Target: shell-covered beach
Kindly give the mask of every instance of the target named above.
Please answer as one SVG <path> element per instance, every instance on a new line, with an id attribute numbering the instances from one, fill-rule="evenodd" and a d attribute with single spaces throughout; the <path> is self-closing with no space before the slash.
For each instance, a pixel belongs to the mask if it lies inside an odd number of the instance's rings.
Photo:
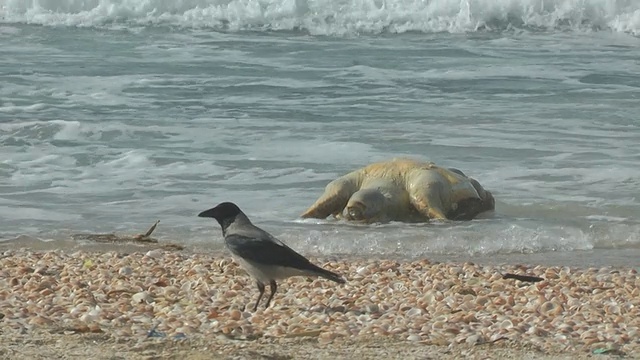
<path id="1" fill-rule="evenodd" d="M 270 308 L 265 310 L 263 302 L 256 312 L 250 311 L 258 295 L 254 282 L 225 254 L 166 251 L 159 248 L 128 252 L 112 250 L 33 250 L 5 249 L 0 255 L 0 331 L 3 339 L 0 354 L 9 358 L 26 358 L 35 338 L 45 345 L 48 339 L 64 346 L 40 348 L 32 354 L 73 357 L 65 352 L 76 346 L 82 355 L 85 342 L 118 358 L 169 356 L 204 358 L 213 351 L 217 358 L 250 357 L 265 351 L 295 358 L 308 350 L 307 357 L 347 356 L 357 350 L 363 359 L 383 355 L 392 358 L 409 358 L 473 356 L 483 358 L 588 356 L 595 353 L 636 357 L 640 352 L 640 280 L 637 269 L 620 267 L 585 268 L 518 265 L 481 265 L 470 263 L 436 263 L 427 259 L 407 261 L 373 259 L 311 258 L 314 262 L 345 276 L 347 284 L 338 286 L 325 280 L 295 277 L 281 282 Z M 505 273 L 534 276 L 545 279 L 536 283 L 502 278 Z"/>

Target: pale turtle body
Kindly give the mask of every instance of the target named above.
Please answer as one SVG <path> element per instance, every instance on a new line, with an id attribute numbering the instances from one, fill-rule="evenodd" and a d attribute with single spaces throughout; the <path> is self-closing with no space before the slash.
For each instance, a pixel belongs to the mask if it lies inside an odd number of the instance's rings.
<path id="1" fill-rule="evenodd" d="M 327 185 L 323 194 L 301 217 L 306 218 L 325 218 L 331 215 L 349 220 L 367 222 L 383 222 L 394 221 L 413 222 L 428 221 L 434 219 L 445 219 L 466 220 L 474 218 L 478 213 L 494 209 L 494 202 L 491 193 L 483 189 L 479 183 L 458 170 L 440 167 L 430 162 L 423 162 L 410 159 L 394 159 L 389 161 L 374 163 L 349 173 L 334 180 Z"/>

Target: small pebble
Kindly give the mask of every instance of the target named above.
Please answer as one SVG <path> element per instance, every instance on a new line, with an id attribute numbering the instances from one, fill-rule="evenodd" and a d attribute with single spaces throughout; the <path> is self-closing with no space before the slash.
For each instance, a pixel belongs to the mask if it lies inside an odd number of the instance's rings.
<path id="1" fill-rule="evenodd" d="M 145 256 L 152 258 L 157 259 L 161 258 L 164 252 L 164 250 L 162 249 L 154 249 L 156 250 L 151 250 L 146 253 Z"/>

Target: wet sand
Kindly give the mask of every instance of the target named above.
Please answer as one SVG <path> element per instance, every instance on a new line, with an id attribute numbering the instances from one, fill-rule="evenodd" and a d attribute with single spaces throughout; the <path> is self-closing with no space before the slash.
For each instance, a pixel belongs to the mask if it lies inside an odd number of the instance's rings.
<path id="1" fill-rule="evenodd" d="M 270 308 L 250 311 L 257 297 L 256 285 L 222 252 L 166 251 L 156 246 L 86 244 L 64 250 L 16 248 L 6 243 L 0 246 L 0 356 L 11 358 L 78 358 L 82 357 L 109 358 L 322 358 L 337 357 L 417 359 L 432 358 L 587 358 L 595 351 L 609 351 L 602 358 L 620 353 L 636 359 L 640 353 L 640 279 L 635 266 L 579 267 L 507 264 L 483 265 L 466 262 L 438 262 L 426 259 L 408 260 L 311 258 L 315 262 L 344 275 L 349 282 L 338 286 L 326 280 L 296 277 L 281 282 Z M 534 283 L 502 278 L 502 272 L 540 276 L 546 280 Z"/>

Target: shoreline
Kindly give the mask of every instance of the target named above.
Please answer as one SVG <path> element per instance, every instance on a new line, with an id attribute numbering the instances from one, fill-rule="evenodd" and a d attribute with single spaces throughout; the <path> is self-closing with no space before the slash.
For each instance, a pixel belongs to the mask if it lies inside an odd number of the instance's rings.
<path id="1" fill-rule="evenodd" d="M 595 267 L 602 267 L 606 266 L 635 268 L 640 270 L 640 248 L 598 248 L 589 250 L 559 251 L 532 253 L 451 254 L 428 254 L 424 256 L 406 256 L 402 254 L 384 254 L 378 253 L 362 255 L 350 254 L 337 254 L 327 255 L 306 253 L 303 249 L 296 249 L 305 256 L 328 257 L 345 261 L 386 260 L 392 260 L 404 262 L 426 259 L 434 262 L 445 263 L 457 263 L 472 262 L 476 264 L 497 266 L 501 265 L 518 264 L 548 266 Z M 72 252 L 81 250 L 102 252 L 115 251 L 126 253 L 145 251 L 150 249 L 175 247 L 184 254 L 208 254 L 212 256 L 230 257 L 222 243 L 210 244 L 199 243 L 195 244 L 189 244 L 160 240 L 156 243 L 140 243 L 126 242 L 112 243 L 67 239 L 60 239 L 44 241 L 30 236 L 23 235 L 12 239 L 0 240 L 0 251 L 27 248 L 38 251 L 45 251 L 62 250 Z"/>
<path id="2" fill-rule="evenodd" d="M 60 250 L 0 248 L 0 334 L 0 353 L 16 359 L 93 355 L 120 354 L 121 358 L 152 358 L 156 356 L 193 359 L 209 358 L 215 349 L 219 358 L 295 358 L 338 358 L 357 353 L 360 358 L 469 358 L 577 359 L 591 357 L 592 351 L 601 351 L 633 357 L 640 352 L 640 279 L 634 267 L 615 267 L 587 268 L 509 264 L 497 266 L 462 262 L 439 262 L 428 260 L 394 260 L 374 259 L 345 261 L 339 257 L 311 257 L 312 261 L 346 276 L 348 284 L 337 286 L 325 280 L 298 277 L 282 280 L 270 308 L 249 311 L 257 297 L 257 290 L 247 275 L 224 253 L 200 253 L 193 251 L 164 251 L 156 243 L 143 246 L 129 245 L 114 252 L 113 247 Z M 545 281 L 532 283 L 502 278 L 501 272 L 541 276 Z"/>

